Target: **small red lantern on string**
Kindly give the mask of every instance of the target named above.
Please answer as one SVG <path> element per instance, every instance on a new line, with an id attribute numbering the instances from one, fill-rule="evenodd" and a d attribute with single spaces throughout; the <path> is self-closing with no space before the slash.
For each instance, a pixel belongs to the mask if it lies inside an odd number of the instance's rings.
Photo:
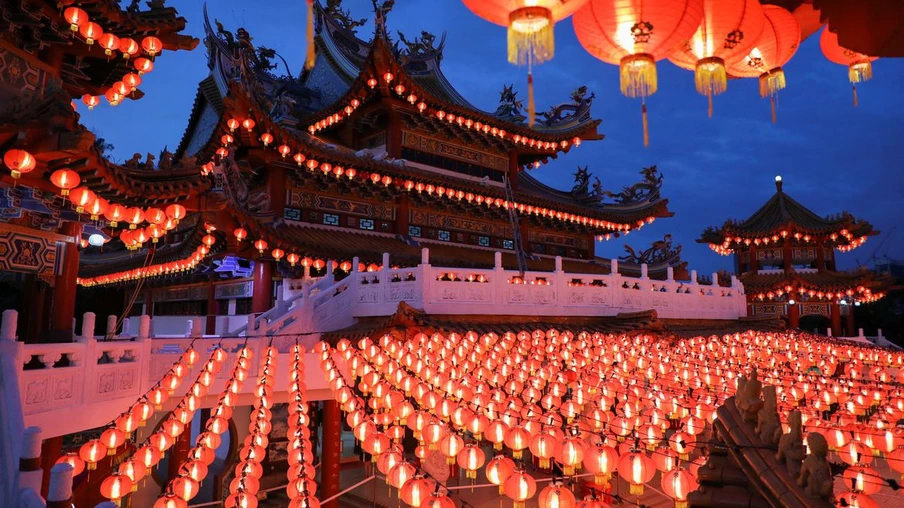
<path id="1" fill-rule="evenodd" d="M 133 486 L 133 481 L 126 475 L 118 472 L 113 473 L 104 480 L 100 487 L 100 491 L 103 496 L 118 504 L 119 500 L 130 493 Z"/>
<path id="2" fill-rule="evenodd" d="M 299 261 L 300 257 L 297 253 L 291 252 L 293 253 L 289 253 L 286 259 L 290 264 L 293 268 Z"/>
<path id="3" fill-rule="evenodd" d="M 65 20 L 70 23 L 70 30 L 73 32 L 79 32 L 79 27 L 88 22 L 89 19 L 87 13 L 82 9 L 75 7 L 70 7 L 64 10 L 63 15 Z"/>
<path id="4" fill-rule="evenodd" d="M 247 230 L 241 227 L 234 229 L 234 235 L 236 238 L 238 242 L 240 242 L 246 238 L 247 238 L 248 234 Z"/>
<path id="5" fill-rule="evenodd" d="M 122 80 L 129 88 L 130 92 L 134 92 L 137 88 L 142 82 L 142 78 L 136 73 L 129 72 L 125 75 Z"/>
<path id="6" fill-rule="evenodd" d="M 93 191 L 92 191 L 86 187 L 78 187 L 70 191 L 69 198 L 72 203 L 76 208 L 76 213 L 83 213 L 85 207 L 93 201 L 96 197 Z"/>
<path id="7" fill-rule="evenodd" d="M 126 208 L 119 204 L 113 204 L 110 205 L 104 215 L 107 220 L 110 221 L 110 227 L 117 227 L 119 221 L 124 220 L 126 213 Z"/>
<path id="8" fill-rule="evenodd" d="M 100 101 L 98 97 L 90 94 L 85 94 L 82 96 L 82 100 L 87 106 L 89 111 L 98 105 Z"/>
<path id="9" fill-rule="evenodd" d="M 68 452 L 56 460 L 55 464 L 65 463 L 70 464 L 73 468 L 72 477 L 78 476 L 82 472 L 83 472 L 86 466 L 86 462 L 80 457 L 78 453 L 74 452 Z"/>
<path id="10" fill-rule="evenodd" d="M 536 492 L 536 483 L 533 477 L 522 470 L 516 470 L 508 478 L 505 482 L 505 495 L 513 500 L 513 508 L 525 508 L 526 500 L 532 498 Z"/>
<path id="11" fill-rule="evenodd" d="M 285 254 L 285 253 L 282 249 L 276 248 L 271 251 L 271 256 L 278 262 Z"/>
<path id="12" fill-rule="evenodd" d="M 267 249 L 268 245 L 266 241 L 262 239 L 259 239 L 254 242 L 254 247 L 258 250 L 260 254 L 263 254 L 265 249 Z"/>
<path id="13" fill-rule="evenodd" d="M 253 119 L 249 117 L 250 118 L 245 118 L 242 122 L 242 126 L 246 131 L 251 132 L 254 127 L 255 127 L 256 123 Z"/>
<path id="14" fill-rule="evenodd" d="M 266 147 L 271 143 L 272 143 L 274 138 L 273 137 L 269 132 L 264 132 L 260 137 L 260 139 L 264 146 Z"/>
<path id="15" fill-rule="evenodd" d="M 137 54 L 139 50 L 139 46 L 137 42 L 130 38 L 120 38 L 119 43 L 119 49 L 123 54 L 123 58 L 127 60 L 131 57 Z"/>
<path id="16" fill-rule="evenodd" d="M 151 72 L 153 69 L 153 62 L 149 59 L 144 57 L 140 57 L 135 59 L 134 64 L 135 68 L 138 70 L 138 74 L 141 75 Z"/>
<path id="17" fill-rule="evenodd" d="M 162 51 L 163 45 L 160 39 L 156 37 L 152 36 L 148 36 L 143 38 L 141 43 L 141 47 L 143 51 L 153 58 Z"/>
<path id="18" fill-rule="evenodd" d="M 111 33 L 104 33 L 98 40 L 99 45 L 104 49 L 105 55 L 111 56 L 113 51 L 119 48 L 120 43 L 119 38 L 115 35 Z"/>
<path id="19" fill-rule="evenodd" d="M 827 25 L 823 30 L 820 39 L 820 46 L 823 53 L 829 61 L 838 64 L 847 66 L 849 82 L 852 84 L 854 103 L 855 108 L 858 104 L 858 99 L 856 85 L 858 83 L 867 81 L 872 78 L 872 63 L 879 57 L 871 57 L 843 47 L 839 44 L 837 34 L 830 32 Z"/>
<path id="20" fill-rule="evenodd" d="M 103 31 L 102 27 L 98 24 L 93 22 L 87 22 L 80 25 L 79 28 L 79 33 L 85 38 L 88 45 L 93 45 L 96 39 L 97 39 L 103 35 Z"/>
<path id="21" fill-rule="evenodd" d="M 95 439 L 87 442 L 80 447 L 79 452 L 79 456 L 87 465 L 89 471 L 96 469 L 96 463 L 98 462 L 106 456 L 106 449 L 99 439 Z"/>
<path id="22" fill-rule="evenodd" d="M 13 179 L 21 178 L 21 174 L 31 172 L 36 166 L 36 160 L 32 154 L 25 150 L 19 149 L 11 149 L 4 154 L 3 161 L 5 165 L 9 168 Z"/>

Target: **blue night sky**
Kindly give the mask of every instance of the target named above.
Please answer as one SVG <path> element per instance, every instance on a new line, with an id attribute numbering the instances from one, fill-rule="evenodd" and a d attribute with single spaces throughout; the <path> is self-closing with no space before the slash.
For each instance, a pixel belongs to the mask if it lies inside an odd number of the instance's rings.
<path id="1" fill-rule="evenodd" d="M 757 80 L 731 80 L 727 93 L 715 98 L 714 118 L 707 119 L 706 98 L 696 93 L 692 74 L 665 61 L 658 64 L 659 92 L 648 100 L 652 146 L 643 148 L 640 102 L 621 96 L 617 68 L 600 62 L 585 52 L 576 39 L 569 19 L 556 26 L 556 58 L 534 69 L 538 111 L 566 101 L 571 90 L 586 84 L 596 95 L 592 110 L 606 139 L 586 144 L 535 171 L 533 175 L 558 188 L 570 190 L 576 165 L 588 165 L 607 189 L 617 190 L 638 180 L 641 167 L 656 164 L 664 175 L 663 193 L 676 217 L 660 220 L 629 236 L 596 245 L 598 256 L 622 256 L 625 243 L 641 249 L 670 232 L 684 247 L 683 258 L 702 274 L 731 266 L 730 258 L 720 256 L 694 241 L 707 225 L 720 225 L 728 218 L 747 218 L 774 193 L 774 175 L 783 175 L 785 191 L 821 216 L 846 210 L 873 223 L 884 235 L 872 238 L 863 247 L 840 257 L 840 266 L 850 268 L 867 261 L 888 231 L 901 222 L 904 165 L 897 150 L 904 139 L 904 97 L 899 88 L 904 79 L 904 61 L 887 59 L 874 62 L 874 79 L 858 87 L 860 105 L 854 109 L 845 67 L 827 62 L 818 45 L 818 33 L 806 40 L 785 69 L 789 86 L 779 94 L 778 125 L 771 124 L 769 102 L 759 98 Z M 459 0 L 398 0 L 388 22 L 393 34 L 399 29 L 411 38 L 423 30 L 448 35 L 442 68 L 453 85 L 475 106 L 494 112 L 502 85 L 514 83 L 521 96 L 526 97 L 526 71 L 506 63 L 505 29 L 486 22 L 469 12 Z M 126 101 L 115 109 L 105 104 L 88 113 L 82 108 L 84 124 L 115 145 L 114 158 L 122 162 L 136 152 L 156 154 L 166 145 L 175 150 L 185 128 L 198 82 L 208 75 L 204 45 L 200 43 L 194 52 L 165 52 L 140 87 L 147 95 L 140 101 Z M 291 72 L 298 75 L 304 55 L 306 17 L 303 0 L 211 0 L 207 9 L 232 31 L 241 26 L 250 32 L 256 44 L 274 48 L 287 59 Z M 169 0 L 188 21 L 187 34 L 204 37 L 201 0 Z M 878 253 L 904 259 L 904 230 L 900 226 Z M 371 0 L 344 0 L 355 18 L 372 18 Z M 370 23 L 358 31 L 367 40 L 373 29 Z"/>

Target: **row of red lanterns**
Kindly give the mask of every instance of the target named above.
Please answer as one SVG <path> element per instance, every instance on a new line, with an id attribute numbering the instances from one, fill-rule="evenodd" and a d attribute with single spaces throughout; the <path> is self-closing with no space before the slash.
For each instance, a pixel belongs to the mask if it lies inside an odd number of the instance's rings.
<path id="1" fill-rule="evenodd" d="M 171 261 L 113 273 L 86 278 L 77 278 L 77 284 L 85 287 L 89 287 L 133 281 L 146 278 L 162 276 L 184 272 L 195 268 L 210 251 L 210 246 L 203 244 L 196 248 L 195 252 L 190 256 L 181 260 Z M 215 238 L 211 235 L 206 235 L 205 238 Z M 125 229 L 124 234 L 129 231 Z"/>
<path id="2" fill-rule="evenodd" d="M 785 286 L 779 286 L 771 290 L 757 293 L 756 297 L 760 300 L 781 298 L 786 295 L 793 299 L 794 293 L 807 296 L 811 298 L 831 300 L 839 300 L 846 297 L 855 297 L 858 301 L 861 297 L 867 299 L 871 298 L 873 294 L 872 290 L 861 285 L 843 290 L 835 291 L 824 291 L 820 289 L 807 288 L 802 286 L 783 285 Z M 883 297 L 885 293 L 881 293 Z"/>
<path id="3" fill-rule="evenodd" d="M 154 386 L 111 423 L 99 439 L 90 441 L 81 446 L 78 452 L 69 452 L 57 459 L 56 463 L 67 463 L 73 466 L 73 477 L 79 474 L 87 468 L 94 471 L 97 463 L 116 449 L 127 441 L 129 436 L 139 427 L 143 427 L 156 410 L 160 409 L 162 405 L 181 384 L 184 376 L 197 360 L 199 354 L 190 346 Z M 159 453 L 154 460 L 141 462 L 148 470 L 159 460 Z M 136 452 L 130 460 L 134 460 L 143 455 Z M 154 459 L 152 452 L 147 458 Z M 137 479 L 133 483 L 137 484 Z"/>
<path id="4" fill-rule="evenodd" d="M 216 452 L 222 441 L 221 435 L 228 429 L 228 421 L 231 417 L 242 383 L 247 377 L 252 357 L 252 351 L 244 346 L 239 351 L 230 376 L 225 385 L 195 441 L 195 446 L 189 450 L 186 457 L 181 460 L 178 469 L 178 476 L 168 483 L 154 505 L 155 508 L 186 508 L 189 501 L 198 493 L 201 484 L 208 474 L 208 469 L 216 457 Z M 217 348 L 218 354 L 215 362 L 210 360 L 199 378 L 195 395 L 202 397 L 206 395 L 209 388 L 226 359 L 228 355 L 222 348 Z M 189 426 L 194 415 L 195 408 L 191 408 L 182 424 Z"/>
<path id="5" fill-rule="evenodd" d="M 291 350 L 292 358 L 292 367 L 290 375 L 287 437 L 288 443 L 288 456 L 289 468 L 286 474 L 288 482 L 286 489 L 291 508 L 320 508 L 320 502 L 314 495 L 316 491 L 316 472 L 314 468 L 310 428 L 310 408 L 305 381 L 305 366 L 303 358 L 305 348 L 296 343 Z"/>

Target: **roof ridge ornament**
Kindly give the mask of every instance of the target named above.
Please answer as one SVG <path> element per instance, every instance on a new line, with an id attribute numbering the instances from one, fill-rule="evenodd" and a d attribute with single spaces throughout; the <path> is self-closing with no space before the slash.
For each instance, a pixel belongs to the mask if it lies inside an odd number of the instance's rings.
<path id="1" fill-rule="evenodd" d="M 383 0 L 378 6 L 378 0 L 371 0 L 373 5 L 374 13 L 375 37 L 383 36 L 383 37 L 388 39 L 388 33 L 386 29 L 386 23 L 388 15 L 391 11 L 395 3 L 395 0 Z"/>
<path id="2" fill-rule="evenodd" d="M 782 192 L 783 190 L 783 180 L 781 175 L 776 175 L 775 180 L 776 188 L 778 192 Z"/>

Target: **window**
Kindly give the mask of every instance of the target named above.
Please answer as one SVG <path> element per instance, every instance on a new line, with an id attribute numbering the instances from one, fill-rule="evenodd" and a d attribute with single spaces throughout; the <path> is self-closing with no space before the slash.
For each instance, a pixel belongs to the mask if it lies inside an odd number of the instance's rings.
<path id="1" fill-rule="evenodd" d="M 532 247 L 535 252 L 539 254 L 546 254 L 546 246 L 542 244 L 536 244 L 532 245 Z"/>
<path id="2" fill-rule="evenodd" d="M 483 236 L 479 236 L 478 239 L 478 245 L 485 247 L 489 247 L 490 245 L 490 241 L 489 237 Z"/>
<path id="3" fill-rule="evenodd" d="M 515 249 L 514 248 L 514 244 L 513 240 L 506 239 L 502 241 L 503 248 L 511 250 Z"/>
<path id="4" fill-rule="evenodd" d="M 339 226 L 339 216 L 334 214 L 327 214 L 325 213 L 322 220 L 324 225 L 328 225 Z"/>
<path id="5" fill-rule="evenodd" d="M 301 221 L 302 219 L 302 214 L 300 209 L 285 207 L 284 210 L 284 218 L 288 220 Z"/>
<path id="6" fill-rule="evenodd" d="M 408 234 L 413 237 L 420 237 L 422 236 L 422 232 L 421 227 L 417 226 L 409 226 L 408 229 Z"/>
<path id="7" fill-rule="evenodd" d="M 360 229 L 373 230 L 374 230 L 374 220 L 370 219 L 360 219 L 359 224 Z"/>
<path id="8" fill-rule="evenodd" d="M 445 230 L 439 230 L 438 233 L 438 239 L 444 241 L 451 241 L 451 235 L 449 231 Z"/>

